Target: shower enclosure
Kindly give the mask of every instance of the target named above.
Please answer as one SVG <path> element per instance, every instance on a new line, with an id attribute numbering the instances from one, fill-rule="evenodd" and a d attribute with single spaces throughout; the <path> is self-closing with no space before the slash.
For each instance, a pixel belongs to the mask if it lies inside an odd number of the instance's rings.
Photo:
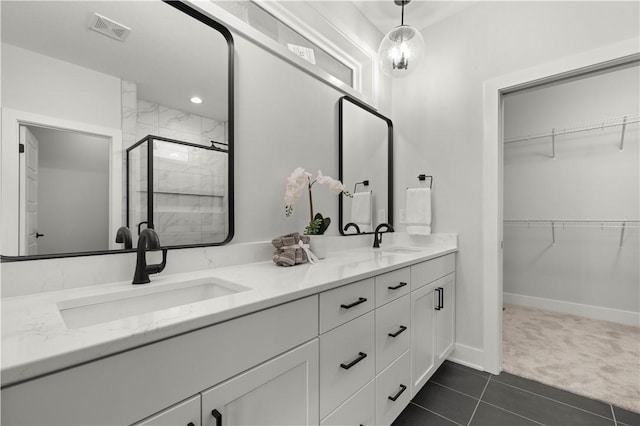
<path id="1" fill-rule="evenodd" d="M 135 246 L 139 233 L 146 227 L 154 229 L 158 235 L 162 246 L 174 246 L 221 243 L 227 238 L 229 226 L 228 219 L 228 147 L 226 143 L 211 141 L 211 145 L 207 146 L 158 136 L 148 135 L 126 150 L 126 224 L 132 232 Z"/>

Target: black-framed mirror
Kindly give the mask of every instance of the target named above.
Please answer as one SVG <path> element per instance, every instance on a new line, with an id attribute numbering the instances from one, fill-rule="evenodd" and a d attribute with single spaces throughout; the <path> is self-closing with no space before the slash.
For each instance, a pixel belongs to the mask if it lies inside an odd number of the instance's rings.
<path id="1" fill-rule="evenodd" d="M 2 261 L 8 261 L 115 253 L 131 250 L 121 239 L 116 243 L 118 229 L 128 227 L 134 248 L 140 228 L 154 227 L 164 248 L 177 248 L 219 245 L 229 242 L 234 235 L 234 48 L 232 35 L 226 27 L 190 5 L 177 1 L 1 1 L 2 59 L 2 185 L 0 194 L 2 203 Z M 127 161 L 127 153 L 142 140 L 147 140 L 151 161 Z M 147 183 L 138 186 L 135 196 L 127 197 L 133 175 Z"/>
<path id="2" fill-rule="evenodd" d="M 352 199 L 341 194 L 339 200 L 339 227 L 341 235 L 352 235 L 373 233 L 377 225 L 384 223 L 393 224 L 393 122 L 365 104 L 349 96 L 343 96 L 339 100 L 339 179 L 353 195 Z"/>

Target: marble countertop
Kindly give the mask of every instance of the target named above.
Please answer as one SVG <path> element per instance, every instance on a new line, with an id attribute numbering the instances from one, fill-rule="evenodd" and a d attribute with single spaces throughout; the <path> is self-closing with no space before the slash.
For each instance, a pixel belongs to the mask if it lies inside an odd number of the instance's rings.
<path id="1" fill-rule="evenodd" d="M 279 267 L 270 261 L 260 262 L 171 275 L 152 275 L 150 284 L 134 286 L 128 281 L 7 298 L 2 299 L 1 372 L 2 386 L 13 384 L 55 371 L 127 350 L 263 309 L 318 293 L 326 290 L 457 251 L 455 240 L 424 247 L 419 251 L 396 253 L 368 248 L 357 248 L 329 253 L 326 258 L 314 264 L 309 263 L 290 267 Z M 74 329 L 68 328 L 59 312 L 58 304 L 85 297 L 93 297 L 126 291 L 144 291 L 149 288 L 170 287 L 182 282 L 205 278 L 213 279 L 250 288 L 242 292 Z"/>

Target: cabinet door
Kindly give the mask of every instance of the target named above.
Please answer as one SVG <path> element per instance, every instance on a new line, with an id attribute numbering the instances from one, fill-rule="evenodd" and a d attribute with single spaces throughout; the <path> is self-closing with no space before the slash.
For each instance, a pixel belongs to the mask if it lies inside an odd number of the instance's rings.
<path id="1" fill-rule="evenodd" d="M 411 293 L 411 390 L 411 397 L 419 391 L 429 378 L 433 372 L 434 368 L 434 314 L 435 310 L 434 297 L 434 286 L 425 286 L 416 290 Z"/>
<path id="2" fill-rule="evenodd" d="M 208 390 L 202 393 L 202 425 L 218 426 L 243 425 L 315 425 L 319 424 L 318 395 L 319 384 L 318 377 L 319 364 L 318 360 L 319 354 L 318 338 Z"/>
<path id="3" fill-rule="evenodd" d="M 436 290 L 435 296 L 440 299 L 440 304 L 436 299 L 436 305 L 439 305 L 439 309 L 435 311 L 435 342 L 436 364 L 439 365 L 446 359 L 453 350 L 455 337 L 455 273 L 452 273 L 439 280 Z"/>
<path id="4" fill-rule="evenodd" d="M 160 426 L 165 425 L 188 426 L 200 426 L 201 414 L 200 394 L 199 394 L 191 398 L 165 410 L 142 421 L 134 424 L 133 426 Z"/>

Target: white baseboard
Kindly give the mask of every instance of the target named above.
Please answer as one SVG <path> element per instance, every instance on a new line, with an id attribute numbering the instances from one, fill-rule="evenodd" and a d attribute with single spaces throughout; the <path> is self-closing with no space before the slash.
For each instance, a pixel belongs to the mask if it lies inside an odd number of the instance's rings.
<path id="1" fill-rule="evenodd" d="M 483 365 L 483 361 L 484 357 L 482 349 L 472 347 L 456 343 L 454 350 L 447 360 L 458 363 L 477 370 L 484 371 Z"/>
<path id="2" fill-rule="evenodd" d="M 609 321 L 627 325 L 640 326 L 640 313 L 636 312 L 619 310 L 591 305 L 581 304 L 537 297 L 514 294 L 505 292 L 503 295 L 503 302 L 507 304 L 512 304 L 575 315 L 593 319 Z"/>

